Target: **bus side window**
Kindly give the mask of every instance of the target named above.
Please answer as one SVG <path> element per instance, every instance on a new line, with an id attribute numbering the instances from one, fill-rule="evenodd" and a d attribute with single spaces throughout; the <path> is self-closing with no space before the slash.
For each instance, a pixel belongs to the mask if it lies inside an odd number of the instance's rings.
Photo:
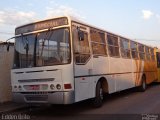
<path id="1" fill-rule="evenodd" d="M 85 64 L 88 60 L 90 57 L 90 51 L 88 39 L 88 33 L 83 31 L 84 33 L 84 38 L 83 40 L 79 40 L 78 31 L 77 27 L 73 26 L 72 27 L 73 38 L 74 46 L 74 53 L 76 64 Z"/>
<path id="2" fill-rule="evenodd" d="M 138 44 L 138 46 L 139 56 L 141 60 L 145 60 L 145 52 L 144 45 L 140 44 Z"/>
<path id="3" fill-rule="evenodd" d="M 131 58 L 130 50 L 129 41 L 129 40 L 122 38 L 120 38 L 121 54 L 122 58 Z"/>
<path id="4" fill-rule="evenodd" d="M 99 56 L 107 55 L 107 53 L 105 41 L 105 33 L 101 32 L 102 31 L 95 30 L 92 28 L 91 27 L 90 34 L 91 38 L 92 50 L 94 55 Z"/>
<path id="5" fill-rule="evenodd" d="M 160 68 L 160 53 L 158 52 L 156 53 L 157 59 L 157 67 Z"/>
<path id="6" fill-rule="evenodd" d="M 131 41 L 130 45 L 131 43 L 131 50 L 132 58 L 134 59 L 138 59 L 139 58 L 138 55 L 137 43 L 132 41 Z"/>
<path id="7" fill-rule="evenodd" d="M 145 47 L 146 58 L 149 62 L 151 60 L 150 55 L 150 48 L 146 46 Z"/>
<path id="8" fill-rule="evenodd" d="M 109 34 L 107 36 L 108 41 L 108 45 L 109 55 L 112 57 L 120 57 L 119 49 L 118 40 L 118 36 L 113 35 Z"/>
<path id="9" fill-rule="evenodd" d="M 150 52 L 152 61 L 155 61 L 154 49 L 152 48 L 151 47 Z"/>

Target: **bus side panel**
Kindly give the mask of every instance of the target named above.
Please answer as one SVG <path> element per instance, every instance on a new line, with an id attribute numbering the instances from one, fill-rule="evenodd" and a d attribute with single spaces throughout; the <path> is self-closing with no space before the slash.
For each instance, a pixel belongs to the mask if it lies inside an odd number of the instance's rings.
<path id="1" fill-rule="evenodd" d="M 137 60 L 133 60 L 133 70 L 135 82 L 135 85 L 138 86 L 141 84 L 141 80 L 143 73 L 146 77 L 146 83 L 148 84 L 152 82 L 157 79 L 156 64 L 157 63 L 149 61 Z"/>
<path id="2" fill-rule="evenodd" d="M 83 100 L 90 99 L 88 98 L 92 98 L 95 96 L 94 93 L 95 95 L 94 90 L 94 85 L 95 87 L 94 83 L 95 84 L 92 77 L 78 77 L 80 78 L 75 78 L 75 101 L 77 102 Z"/>
<path id="3" fill-rule="evenodd" d="M 112 79 L 113 77 L 116 81 L 116 91 L 119 91 L 134 87 L 135 85 L 134 78 L 133 80 L 132 65 L 132 60 L 130 59 L 116 58 L 110 57 L 110 74 L 112 75 Z"/>
<path id="4" fill-rule="evenodd" d="M 103 56 L 99 56 L 96 58 L 97 57 L 93 57 L 93 75 L 100 75 L 98 76 L 103 75 L 109 74 L 109 63 L 110 65 L 109 61 L 109 57 L 105 56 L 107 57 Z"/>
<path id="5" fill-rule="evenodd" d="M 144 72 L 146 76 L 146 80 L 147 84 L 151 83 L 156 80 L 157 80 L 158 76 L 157 75 L 157 71 L 156 62 L 152 61 L 153 62 L 147 61 L 145 61 L 144 64 Z"/>
<path id="6" fill-rule="evenodd" d="M 143 73 L 144 73 L 144 61 L 140 60 L 133 59 L 132 61 L 133 69 L 132 70 L 134 75 L 132 76 L 134 76 L 134 80 L 135 86 L 139 86 L 141 82 L 141 78 Z"/>
<path id="7" fill-rule="evenodd" d="M 111 76 L 113 75 L 102 75 L 104 76 L 99 76 L 85 77 L 75 78 L 75 96 L 76 94 L 75 98 L 75 102 L 77 102 L 88 99 L 93 98 L 95 97 L 96 85 L 99 79 L 103 77 L 104 79 L 105 77 L 108 84 L 108 88 L 107 88 L 109 93 L 113 93 L 116 92 L 115 84 L 116 82 L 115 83 L 116 79 L 113 77 Z"/>
<path id="8" fill-rule="evenodd" d="M 97 57 L 93 57 L 93 75 L 98 75 L 94 77 L 94 81 L 97 83 L 99 79 L 103 77 L 107 80 L 108 88 L 107 88 L 109 93 L 113 93 L 116 92 L 116 79 L 114 76 L 113 78 L 111 74 L 110 76 L 110 59 L 109 61 L 110 57 L 104 56 L 99 56 L 96 58 Z M 94 89 L 95 92 L 96 87 L 96 83 Z"/>
<path id="9" fill-rule="evenodd" d="M 157 49 L 156 52 L 156 60 L 157 64 L 156 62 L 157 66 L 156 65 L 157 68 L 157 82 L 160 82 L 160 50 Z"/>

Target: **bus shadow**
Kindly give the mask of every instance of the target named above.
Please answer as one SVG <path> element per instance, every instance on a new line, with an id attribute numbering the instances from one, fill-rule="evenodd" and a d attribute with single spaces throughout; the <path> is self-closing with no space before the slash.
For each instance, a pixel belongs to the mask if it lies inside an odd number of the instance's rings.
<path id="1" fill-rule="evenodd" d="M 100 108 L 96 108 L 92 107 L 92 103 L 91 100 L 86 100 L 84 101 L 69 105 L 54 105 L 48 106 L 34 107 L 28 108 L 25 113 L 31 115 L 31 116 L 35 116 L 46 117 L 44 116 L 53 117 L 63 117 L 80 115 L 81 113 L 85 113 L 85 111 L 88 111 L 94 109 L 102 109 Z M 104 105 L 109 103 L 110 102 L 117 100 L 121 98 L 127 97 L 137 93 L 137 89 L 136 88 L 133 88 L 119 92 L 108 95 L 105 95 L 104 100 Z M 153 83 L 149 85 L 148 86 L 148 87 L 146 91 L 146 92 L 155 87 L 155 86 L 159 86 L 160 84 L 158 83 Z"/>
<path id="2" fill-rule="evenodd" d="M 152 83 L 147 86 L 147 90 L 160 85 L 160 82 L 154 82 Z"/>
<path id="3" fill-rule="evenodd" d="M 105 102 L 111 101 L 112 99 L 112 101 L 119 98 L 130 96 L 137 93 L 137 92 L 142 93 L 144 93 L 148 91 L 153 88 L 158 87 L 156 86 L 160 86 L 160 83 L 154 82 L 152 83 L 148 85 L 147 84 L 147 88 L 145 92 L 140 92 L 137 87 L 132 88 L 118 92 L 111 94 L 105 96 Z"/>

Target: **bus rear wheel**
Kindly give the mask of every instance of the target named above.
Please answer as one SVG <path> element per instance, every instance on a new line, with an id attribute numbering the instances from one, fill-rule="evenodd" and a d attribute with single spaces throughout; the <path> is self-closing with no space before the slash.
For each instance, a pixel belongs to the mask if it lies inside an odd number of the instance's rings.
<path id="1" fill-rule="evenodd" d="M 146 90 L 147 86 L 146 81 L 146 77 L 144 75 L 142 76 L 141 85 L 139 87 L 139 91 L 142 92 L 144 92 Z"/>
<path id="2" fill-rule="evenodd" d="M 104 96 L 103 95 L 103 91 L 101 82 L 100 81 L 97 83 L 96 90 L 96 95 L 94 99 L 93 100 L 93 106 L 97 108 L 101 107 L 103 102 Z"/>

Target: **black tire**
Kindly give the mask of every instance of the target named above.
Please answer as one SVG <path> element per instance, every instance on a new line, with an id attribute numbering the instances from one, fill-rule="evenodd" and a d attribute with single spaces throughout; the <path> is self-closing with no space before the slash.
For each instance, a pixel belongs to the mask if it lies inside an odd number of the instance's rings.
<path id="1" fill-rule="evenodd" d="M 98 82 L 96 88 L 96 92 L 95 90 L 96 94 L 96 95 L 94 99 L 93 100 L 93 106 L 96 108 L 98 108 L 102 106 L 103 102 L 103 97 L 104 99 L 102 86 L 101 82 Z"/>
<path id="2" fill-rule="evenodd" d="M 141 92 L 145 92 L 146 88 L 147 90 L 146 78 L 143 74 L 141 81 L 141 85 L 139 87 L 139 91 Z"/>

